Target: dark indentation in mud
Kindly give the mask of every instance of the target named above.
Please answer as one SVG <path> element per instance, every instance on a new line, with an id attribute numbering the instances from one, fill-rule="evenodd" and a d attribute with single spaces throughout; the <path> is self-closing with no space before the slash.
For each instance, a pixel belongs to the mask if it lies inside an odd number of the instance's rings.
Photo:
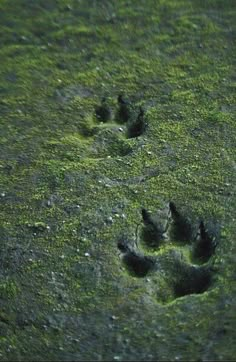
<path id="1" fill-rule="evenodd" d="M 131 117 L 132 110 L 130 109 L 132 108 L 131 105 L 129 101 L 125 99 L 123 95 L 119 95 L 117 100 L 118 102 L 118 110 L 116 116 L 117 121 L 121 123 L 125 123 L 128 122 Z"/>
<path id="2" fill-rule="evenodd" d="M 200 294 L 208 290 L 211 284 L 212 278 L 212 272 L 209 268 L 199 267 L 194 266 L 185 264 L 179 264 L 179 266 L 176 274 L 177 276 L 173 284 L 173 288 L 175 299 L 186 295 L 193 294 Z"/>
<path id="3" fill-rule="evenodd" d="M 203 221 L 201 221 L 199 226 L 199 230 L 193 250 L 193 259 L 197 260 L 202 263 L 207 262 L 214 253 L 215 251 L 216 243 L 213 236 L 209 235 L 208 230 L 207 230 Z"/>
<path id="4" fill-rule="evenodd" d="M 153 219 L 151 215 L 146 209 L 142 208 L 142 211 L 141 209 L 143 223 L 144 225 L 142 229 L 142 238 L 143 240 L 148 246 L 153 247 L 157 247 L 163 239 L 163 230 L 159 229 L 158 225 L 157 224 Z"/>
<path id="5" fill-rule="evenodd" d="M 118 241 L 117 246 L 119 250 L 123 253 L 129 252 L 130 250 L 129 244 L 127 240 L 123 239 L 122 239 Z"/>
<path id="6" fill-rule="evenodd" d="M 140 107 L 139 113 L 137 117 L 134 121 L 130 121 L 127 126 L 127 137 L 130 138 L 134 138 L 138 137 L 143 134 L 146 128 L 146 123 L 144 117 L 144 110 Z"/>
<path id="7" fill-rule="evenodd" d="M 105 96 L 101 101 L 101 104 L 95 108 L 95 113 L 96 117 L 99 122 L 107 122 L 111 119 L 112 113 L 111 115 L 111 110 L 108 104 L 107 103 Z"/>
<path id="8" fill-rule="evenodd" d="M 131 275 L 138 277 L 145 277 L 154 267 L 155 263 L 155 259 L 151 257 L 145 256 L 139 254 L 133 250 L 132 249 L 127 241 L 123 240 L 119 240 L 117 244 L 118 249 L 121 251 L 124 264 Z"/>
<path id="9" fill-rule="evenodd" d="M 182 242 L 186 242 L 190 241 L 193 236 L 192 228 L 190 222 L 177 210 L 176 205 L 172 202 L 169 203 L 170 212 L 172 220 L 169 233 L 170 234 L 170 238 L 176 241 Z"/>
<path id="10" fill-rule="evenodd" d="M 41 233 L 46 231 L 47 229 L 47 225 L 45 223 L 41 222 L 36 222 L 33 224 L 27 224 L 26 226 L 30 229 L 31 229 L 33 233 Z"/>
<path id="11" fill-rule="evenodd" d="M 148 257 L 136 254 L 135 252 L 129 251 L 124 255 L 123 260 L 127 268 L 130 272 L 133 275 L 137 277 L 143 277 L 147 275 L 153 268 L 155 263 L 153 259 Z"/>

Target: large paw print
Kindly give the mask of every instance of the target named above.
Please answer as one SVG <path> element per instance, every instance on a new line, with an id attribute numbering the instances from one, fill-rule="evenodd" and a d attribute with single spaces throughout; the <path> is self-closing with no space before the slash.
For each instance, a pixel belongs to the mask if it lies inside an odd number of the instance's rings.
<path id="1" fill-rule="evenodd" d="M 189 220 L 180 213 L 174 203 L 170 202 L 167 207 L 159 211 L 156 218 L 144 208 L 141 210 L 142 220 L 141 231 L 136 230 L 136 242 L 130 242 L 124 237 L 119 240 L 117 245 L 122 257 L 123 263 L 131 276 L 142 278 L 147 277 L 148 283 L 153 282 L 152 290 L 155 294 L 158 301 L 166 303 L 183 296 L 191 294 L 199 294 L 205 292 L 211 287 L 215 271 L 212 265 L 212 258 L 214 254 L 217 243 L 217 239 L 213 232 L 209 231 L 202 220 L 197 225 L 193 225 Z M 150 250 L 147 256 L 145 252 L 140 252 L 140 249 Z"/>

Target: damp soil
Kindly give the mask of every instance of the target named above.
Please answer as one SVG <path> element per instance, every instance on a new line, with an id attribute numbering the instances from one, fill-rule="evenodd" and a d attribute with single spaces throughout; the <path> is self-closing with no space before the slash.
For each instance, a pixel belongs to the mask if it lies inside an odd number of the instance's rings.
<path id="1" fill-rule="evenodd" d="M 13 2 L 6 0 L 0 2 L 1 41 L 0 86 L 0 360 L 7 361 L 155 360 L 234 361 L 236 355 L 235 342 L 236 338 L 235 227 L 236 144 L 235 111 L 235 35 L 236 13 L 234 1 L 228 0 L 165 1 L 147 0 L 40 1 L 20 0 Z"/>

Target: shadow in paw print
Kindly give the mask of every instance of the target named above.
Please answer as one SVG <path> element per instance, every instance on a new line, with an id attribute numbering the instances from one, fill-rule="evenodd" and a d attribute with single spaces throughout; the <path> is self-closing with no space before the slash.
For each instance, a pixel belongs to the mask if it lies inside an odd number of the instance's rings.
<path id="1" fill-rule="evenodd" d="M 129 121 L 127 125 L 127 137 L 130 138 L 135 138 L 141 136 L 144 132 L 146 128 L 146 123 L 144 117 L 144 111 L 141 106 L 139 112 L 139 113 L 136 119 L 132 120 Z"/>
<path id="2" fill-rule="evenodd" d="M 101 104 L 95 108 L 95 112 L 96 118 L 99 122 L 107 122 L 111 120 L 112 116 L 111 110 L 109 106 L 105 97 L 101 99 Z"/>
<path id="3" fill-rule="evenodd" d="M 126 132 L 127 138 L 135 138 L 141 136 L 144 132 L 147 126 L 147 124 L 145 120 L 145 115 L 143 107 L 139 107 L 139 110 L 127 100 L 125 99 L 123 95 L 119 95 L 118 98 L 118 109 L 116 113 L 116 121 L 121 124 L 122 124 L 126 123 L 127 127 L 127 131 Z"/>
<path id="4" fill-rule="evenodd" d="M 202 221 L 201 220 L 199 227 L 199 231 L 194 244 L 193 249 L 192 259 L 200 263 L 204 263 L 208 261 L 214 253 L 215 251 L 216 243 L 215 238 L 211 235 L 209 233 L 205 226 L 204 222 Z"/>
<path id="5" fill-rule="evenodd" d="M 190 242 L 193 236 L 193 232 L 192 230 L 191 223 L 177 210 L 176 205 L 172 202 L 170 202 L 169 205 L 171 220 L 169 231 L 169 235 L 170 239 L 174 241 L 183 243 Z"/>
<path id="6" fill-rule="evenodd" d="M 212 278 L 212 272 L 209 268 L 203 267 L 197 267 L 192 265 L 184 264 L 179 264 L 176 270 L 175 276 L 172 278 L 174 279 L 172 283 L 173 287 L 174 298 L 178 298 L 186 295 L 193 294 L 199 294 L 207 291 L 211 284 Z"/>
<path id="7" fill-rule="evenodd" d="M 154 219 L 148 211 L 144 208 L 143 207 L 141 211 L 142 215 L 143 224 L 141 236 L 143 241 L 145 242 L 147 246 L 155 248 L 159 246 L 160 244 L 164 239 L 165 228 L 155 220 Z"/>
<path id="8" fill-rule="evenodd" d="M 131 103 L 122 95 L 119 95 L 117 100 L 118 102 L 118 109 L 116 113 L 116 119 L 118 123 L 124 123 L 128 122 L 131 118 L 133 111 Z"/>
<path id="9" fill-rule="evenodd" d="M 131 251 L 130 251 L 124 255 L 123 260 L 127 268 L 133 276 L 139 277 L 143 277 L 147 275 L 153 268 L 155 263 L 154 260 L 146 256 L 143 256 Z"/>
<path id="10" fill-rule="evenodd" d="M 123 241 L 119 241 L 117 245 L 118 249 L 121 251 L 122 255 L 123 262 L 130 273 L 130 274 L 136 277 L 145 277 L 150 271 L 154 269 L 155 263 L 155 259 L 151 257 L 141 255 L 136 252 L 129 247 L 128 243 Z"/>

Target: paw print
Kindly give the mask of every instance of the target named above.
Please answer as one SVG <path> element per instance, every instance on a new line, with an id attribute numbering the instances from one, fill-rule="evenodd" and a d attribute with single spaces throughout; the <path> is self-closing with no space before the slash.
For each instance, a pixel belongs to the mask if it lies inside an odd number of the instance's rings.
<path id="1" fill-rule="evenodd" d="M 145 132 L 147 125 L 145 118 L 145 113 L 142 107 L 136 107 L 129 102 L 123 95 L 119 95 L 117 99 L 117 104 L 115 112 L 112 112 L 112 108 L 106 98 L 102 98 L 100 104 L 96 106 L 94 114 L 96 119 L 92 127 L 90 127 L 89 132 L 85 132 L 87 125 L 85 124 L 81 132 L 91 140 L 90 152 L 92 157 L 98 158 L 122 156 L 129 154 L 132 150 L 129 139 L 140 137 Z"/>
<path id="2" fill-rule="evenodd" d="M 216 249 L 217 241 L 216 235 L 208 230 L 203 220 L 198 223 L 198 225 L 194 225 L 179 211 L 174 203 L 170 202 L 164 209 L 158 211 L 156 217 L 143 208 L 141 212 L 142 221 L 141 230 L 136 229 L 136 238 L 135 242 L 131 242 L 127 238 L 123 237 L 119 240 L 117 245 L 123 262 L 130 276 L 140 278 L 146 278 L 147 282 L 153 284 L 151 289 L 159 302 L 167 303 L 181 297 L 191 294 L 198 294 L 203 293 L 211 287 L 215 271 L 212 264 L 212 259 Z M 148 255 L 144 252 L 139 251 L 141 248 L 149 251 Z"/>

